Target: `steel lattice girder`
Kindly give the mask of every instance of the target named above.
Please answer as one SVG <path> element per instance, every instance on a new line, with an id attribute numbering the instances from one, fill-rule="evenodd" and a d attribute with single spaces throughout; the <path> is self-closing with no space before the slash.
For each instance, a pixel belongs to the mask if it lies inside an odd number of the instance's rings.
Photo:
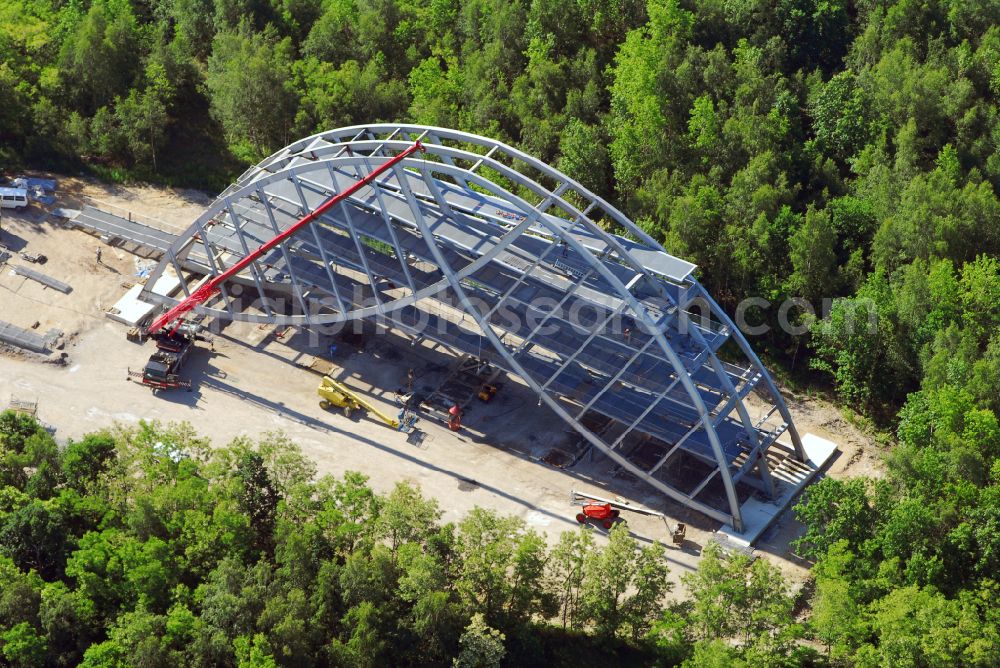
<path id="1" fill-rule="evenodd" d="M 268 253 L 224 286 L 215 303 L 195 310 L 222 319 L 309 326 L 376 317 L 397 328 L 492 361 L 523 380 L 556 413 L 596 448 L 629 472 L 670 497 L 740 530 L 743 525 L 735 485 L 740 480 L 774 494 L 764 453 L 786 429 L 798 460 L 805 461 L 801 443 L 781 394 L 741 333 L 692 275 L 696 266 L 670 255 L 623 214 L 564 174 L 500 142 L 458 131 L 421 126 L 373 125 L 333 130 L 297 141 L 244 173 L 173 244 L 146 283 L 152 286 L 167 265 L 214 276 L 419 139 L 426 152 L 406 159 Z M 663 478 L 664 464 L 681 449 L 711 467 L 711 473 L 687 491 Z M 769 396 L 782 422 L 772 429 L 753 422 L 743 400 L 756 387 Z M 650 435 L 662 447 L 654 465 L 640 466 L 623 448 L 630 435 Z M 696 498 L 718 476 L 727 499 L 722 508 Z M 598 435 L 583 423 L 589 412 L 612 418 L 619 427 Z M 739 365 L 721 361 L 717 350 L 731 340 L 743 358 Z M 256 312 L 246 312 L 233 297 L 249 289 Z"/>

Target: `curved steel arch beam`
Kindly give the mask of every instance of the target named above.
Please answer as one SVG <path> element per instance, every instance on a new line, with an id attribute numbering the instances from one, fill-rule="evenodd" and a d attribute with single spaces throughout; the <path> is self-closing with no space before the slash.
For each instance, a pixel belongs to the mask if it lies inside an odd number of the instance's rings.
<path id="1" fill-rule="evenodd" d="M 452 288 L 459 297 L 466 312 L 476 320 L 481 330 L 511 367 L 536 393 L 548 406 L 596 447 L 626 469 L 670 496 L 688 505 L 702 506 L 702 511 L 718 518 L 718 511 L 698 502 L 651 476 L 607 446 L 603 441 L 571 416 L 546 392 L 509 352 L 488 323 L 470 302 L 460 282 L 446 270 Z M 738 501 L 721 445 L 707 411 L 686 370 L 665 338 L 656 328 L 647 311 L 640 306 L 616 277 L 572 237 L 565 237 L 567 243 L 584 256 L 622 293 L 618 296 L 625 297 L 636 316 L 643 317 L 650 326 L 659 345 L 668 356 L 701 416 L 702 424 L 709 436 L 717 463 L 720 467 L 730 505 L 730 520 L 738 530 L 742 530 L 742 519 Z M 441 266 L 447 266 L 439 248 L 431 242 L 433 238 L 420 210 L 414 207 L 414 213 L 429 249 Z M 405 179 L 399 179 L 405 191 L 410 188 Z"/>
<path id="2" fill-rule="evenodd" d="M 440 127 L 409 124 L 373 124 L 346 127 L 318 133 L 294 142 L 265 159 L 257 168 L 264 169 L 276 161 L 284 159 L 291 160 L 305 152 L 309 144 L 319 139 L 326 141 L 328 137 L 335 137 L 339 140 L 350 137 L 347 141 L 338 141 L 339 146 L 309 149 L 310 153 L 330 150 L 348 145 L 361 147 L 367 144 L 386 144 L 393 139 L 381 140 L 375 139 L 361 140 L 356 138 L 365 133 L 390 132 L 390 138 L 397 133 L 402 135 L 395 143 L 406 145 L 408 135 L 416 135 L 422 139 L 429 134 L 435 139 L 446 139 L 486 147 L 500 152 L 558 181 L 570 184 L 574 190 L 599 206 L 630 233 L 638 238 L 651 249 L 662 251 L 662 246 L 615 207 L 573 179 L 536 158 L 509 145 L 480 135 Z M 432 153 L 438 149 L 449 148 L 441 144 L 424 141 L 425 148 Z M 487 156 L 465 151 L 464 159 L 478 160 Z M 490 158 L 493 162 L 497 162 L 495 158 Z M 250 169 L 243 176 L 249 175 Z"/>
<path id="3" fill-rule="evenodd" d="M 393 219 L 420 230 L 434 264 L 446 275 L 444 279 L 386 304 L 316 317 L 256 316 L 205 308 L 198 311 L 221 318 L 273 323 L 277 317 L 291 324 L 325 324 L 373 316 L 407 306 L 451 288 L 463 303 L 463 308 L 506 361 L 558 415 L 613 461 L 665 494 L 722 521 L 731 521 L 739 530 L 742 520 L 728 461 L 710 412 L 682 361 L 666 337 L 663 319 L 656 319 L 605 264 L 570 233 L 578 228 L 604 243 L 627 267 L 643 277 L 663 303 L 673 307 L 673 317 L 694 298 L 705 296 L 710 312 L 736 336 L 738 346 L 765 382 L 790 429 L 794 430 L 787 408 L 770 377 L 730 319 L 687 272 L 682 283 L 681 302 L 676 301 L 660 281 L 662 274 L 649 269 L 631 253 L 638 247 L 664 254 L 663 248 L 615 208 L 562 173 L 509 146 L 477 135 L 426 126 L 381 124 L 335 130 L 296 141 L 244 173 L 171 247 L 170 260 L 214 217 L 231 209 L 233 203 L 264 191 L 268 185 L 284 180 L 305 179 L 316 170 L 351 167 L 369 169 L 411 144 L 410 134 L 419 134 L 432 160 L 408 159 L 395 169 L 396 184 L 384 177 L 370 185 L 377 194 L 382 187 L 391 187 L 391 195 L 407 202 L 414 220 L 393 215 Z M 705 429 L 731 511 L 726 515 L 652 476 L 663 462 L 646 472 L 584 427 L 540 386 L 510 354 L 489 323 L 472 305 L 460 281 L 489 264 L 507 246 L 497 245 L 454 273 L 446 263 L 425 221 L 423 208 L 437 204 L 443 215 L 450 211 L 446 195 L 435 189 L 436 173 L 461 185 L 474 184 L 507 206 L 526 214 L 525 218 L 494 240 L 498 244 L 511 244 L 534 228 L 565 243 L 614 289 L 615 294 L 650 335 L 675 372 L 666 379 L 681 384 L 698 416 L 698 428 Z M 708 356 L 713 371 L 732 400 L 751 441 L 757 437 L 741 397 L 706 339 L 696 329 L 689 339 Z M 633 236 L 627 247 L 622 239 L 605 231 L 590 215 L 595 206 Z M 535 205 L 476 171 L 485 166 L 507 182 L 524 189 L 540 200 Z M 386 223 L 392 229 L 381 195 L 376 205 L 360 201 L 360 193 L 353 203 L 386 215 Z M 430 196 L 415 196 L 410 179 L 420 177 L 428 184 Z M 569 200 L 570 192 L 588 204 L 583 211 Z M 485 150 L 482 154 L 446 143 L 470 144 Z M 566 218 L 546 213 L 555 206 Z M 309 149 L 320 138 L 328 145 Z M 474 165 L 467 169 L 456 165 L 457 160 Z M 260 198 L 270 213 L 268 198 Z M 552 180 L 552 189 L 539 182 Z M 799 447 L 796 431 L 791 434 Z M 531 272 L 522 270 L 524 280 Z"/>
<path id="4" fill-rule="evenodd" d="M 461 284 L 461 279 L 489 263 L 504 246 L 499 244 L 457 274 L 450 271 L 425 222 L 403 167 L 410 166 L 426 171 L 435 170 L 456 175 L 463 170 L 436 164 L 432 167 L 411 159 L 396 168 L 396 183 L 402 188 L 418 227 L 431 254 L 440 268 L 445 272 L 447 283 L 463 301 L 463 306 L 514 372 L 521 376 L 545 402 L 596 447 L 632 473 L 666 494 L 689 505 L 700 503 L 650 475 L 620 455 L 594 434 L 584 428 L 544 391 L 506 349 L 489 326 L 469 303 Z M 741 525 L 740 510 L 727 461 L 710 415 L 692 382 L 689 373 L 659 329 L 659 325 L 631 294 L 622 282 L 591 252 L 549 220 L 538 216 L 524 220 L 504 235 L 503 240 L 511 243 L 534 221 L 546 227 L 554 237 L 562 238 L 616 289 L 617 297 L 627 303 L 632 313 L 656 339 L 658 346 L 671 364 L 698 414 L 709 439 L 730 505 L 730 520 L 736 527 Z M 232 212 L 231 202 L 267 188 L 271 184 L 294 176 L 324 169 L 320 163 L 310 163 L 288 169 L 249 183 L 204 213 L 195 224 L 200 227 L 220 212 Z M 468 174 L 471 180 L 526 212 L 536 210 L 530 203 L 476 174 Z M 420 292 L 391 302 L 395 308 L 402 308 L 439 292 L 444 286 L 439 283 Z M 343 315 L 343 319 L 355 319 L 387 311 L 384 307 L 373 307 L 366 312 L 353 311 Z M 359 156 L 321 161 L 325 163 L 356 166 L 363 161 Z M 583 216 L 583 221 L 595 232 L 604 232 Z M 264 316 L 260 321 L 271 322 L 275 317 Z M 698 509 L 708 513 L 711 509 L 707 505 Z M 313 322 L 321 322 L 322 318 L 313 318 Z M 206 307 L 198 311 L 211 312 Z M 222 316 L 222 311 L 211 314 Z"/>
<path id="5" fill-rule="evenodd" d="M 659 325 L 631 294 L 625 286 L 593 253 L 549 220 L 539 215 L 535 220 L 547 228 L 553 237 L 562 239 L 582 257 L 615 288 L 618 297 L 627 303 L 632 313 L 656 339 L 658 346 L 673 367 L 678 379 L 688 395 L 706 433 L 722 479 L 730 509 L 731 522 L 738 528 L 741 524 L 740 509 L 728 463 L 711 417 L 687 370 L 659 329 Z M 439 163 L 430 163 L 410 158 L 395 168 L 396 182 L 403 190 L 417 224 L 439 268 L 444 270 L 451 288 L 466 301 L 463 305 L 515 372 L 532 385 L 535 392 L 573 427 L 580 432 L 582 426 L 562 409 L 530 376 L 513 358 L 488 327 L 484 327 L 479 314 L 468 304 L 458 276 L 450 271 L 435 244 L 430 243 L 434 236 L 422 221 L 422 215 L 404 169 L 409 166 L 422 172 L 435 171 L 454 176 L 460 175 L 528 213 L 536 210 L 535 206 L 480 175 Z M 207 210 L 192 227 L 202 228 L 206 222 L 222 212 L 232 212 L 232 202 L 265 188 L 270 184 L 314 171 L 322 171 L 324 163 L 340 166 L 361 166 L 368 158 L 352 156 L 324 160 L 295 166 L 250 182 Z M 611 449 L 600 439 L 586 429 L 585 437 L 600 450 L 631 472 L 663 492 L 689 505 L 697 502 L 648 474 Z M 653 280 L 652 276 L 618 242 L 587 217 L 559 197 L 560 204 L 590 231 L 612 246 L 635 271 Z M 503 176 L 541 196 L 546 193 L 542 186 L 502 164 L 490 162 L 490 166 Z M 401 308 L 441 291 L 440 282 L 433 287 L 393 302 L 394 308 Z M 359 312 L 353 311 L 343 315 L 341 319 L 354 319 L 386 312 L 384 305 Z M 258 317 L 239 314 L 238 318 L 271 323 L 274 317 Z M 225 318 L 228 314 L 199 307 L 198 311 Z M 504 236 L 512 242 L 519 234 L 516 228 Z M 492 258 L 481 256 L 476 269 L 487 264 Z M 447 153 L 455 157 L 465 157 L 450 149 Z M 472 274 L 474 270 L 462 272 L 462 277 Z M 314 323 L 324 322 L 322 318 L 313 318 Z M 519 227 L 532 221 L 526 218 Z M 401 142 L 401 147 L 410 144 Z"/>
<path id="6" fill-rule="evenodd" d="M 773 379 L 749 344 L 743 334 L 728 315 L 715 301 L 700 283 L 697 287 L 699 294 L 709 305 L 712 310 L 726 326 L 730 328 L 732 335 L 741 351 L 760 374 L 780 413 L 787 426 L 796 455 L 800 461 L 804 462 L 808 460 L 799 434 L 786 404 Z"/>
<path id="7" fill-rule="evenodd" d="M 188 229 L 189 234 L 175 242 L 178 250 L 192 238 L 194 232 L 204 230 L 205 224 L 221 213 L 234 214 L 231 203 L 263 191 L 268 185 L 315 171 L 323 171 L 323 165 L 349 166 L 356 167 L 365 164 L 368 158 L 351 157 L 331 159 L 306 165 L 300 165 L 249 183 L 225 198 L 214 202 Z M 438 293 L 448 285 L 447 280 L 442 280 L 413 294 L 393 301 L 391 310 L 382 305 L 354 310 L 332 316 L 312 318 L 312 324 L 329 324 L 377 315 L 408 306 L 422 299 Z M 484 267 L 508 247 L 532 224 L 540 222 L 538 216 L 530 215 L 533 210 L 530 204 L 523 202 L 529 215 L 500 238 L 490 251 L 482 255 L 459 272 L 459 277 L 464 278 Z M 250 322 L 280 322 L 284 324 L 302 324 L 305 317 L 283 316 L 258 316 L 240 313 L 233 314 L 206 306 L 199 306 L 194 309 L 194 313 Z M 478 184 L 493 191 L 495 195 L 513 198 L 512 194 L 485 179 L 476 177 Z M 161 296 L 157 301 L 161 303 L 175 303 L 179 301 Z M 404 160 L 401 164 L 407 166 L 411 161 Z M 420 166 L 415 161 L 409 166 Z M 357 202 L 357 197 L 347 198 Z M 298 207 L 299 203 L 290 202 Z M 285 247 L 278 246 L 283 252 Z M 453 174 L 462 170 L 454 170 Z"/>

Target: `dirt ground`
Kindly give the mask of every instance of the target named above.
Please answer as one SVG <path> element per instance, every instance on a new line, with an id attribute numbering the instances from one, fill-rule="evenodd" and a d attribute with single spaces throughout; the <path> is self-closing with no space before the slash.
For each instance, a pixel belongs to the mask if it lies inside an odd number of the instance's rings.
<path id="1" fill-rule="evenodd" d="M 456 434 L 431 419 L 418 422 L 423 440 L 411 438 L 367 417 L 348 417 L 319 408 L 315 392 L 319 377 L 297 366 L 307 353 L 321 354 L 329 342 L 300 333 L 281 340 L 272 329 L 241 323 L 230 324 L 214 340 L 214 351 L 196 351 L 187 371 L 197 381 L 193 392 L 173 391 L 154 396 L 148 389 L 126 380 L 127 368 L 141 369 L 151 349 L 125 341 L 125 328 L 103 314 L 135 281 L 144 261 L 81 231 L 66 228 L 36 205 L 23 212 L 4 211 L 2 243 L 16 252 L 9 264 L 25 264 L 15 256 L 19 250 L 46 254 L 49 262 L 35 268 L 74 287 L 68 296 L 0 268 L 0 319 L 42 333 L 54 327 L 64 332 L 60 349 L 48 359 L 9 350 L 0 353 L 0 408 L 10 397 L 39 402 L 39 418 L 56 427 L 61 442 L 117 422 L 135 425 L 139 420 L 186 421 L 218 444 L 238 436 L 280 430 L 293 439 L 316 464 L 320 473 L 365 472 L 376 490 L 385 491 L 402 479 L 416 483 L 442 506 L 445 521 L 456 521 L 476 505 L 519 516 L 554 542 L 560 532 L 577 526 L 569 497 L 573 489 L 623 498 L 665 512 L 674 520 L 689 523 L 686 543 L 672 546 L 663 519 L 635 515 L 628 519 L 630 529 L 639 540 L 666 542 L 673 580 L 696 566 L 700 552 L 719 525 L 625 480 L 615 480 L 608 461 L 583 462 L 569 471 L 539 461 L 573 436 L 553 426 L 553 417 L 524 387 L 509 381 L 492 403 L 471 409 L 462 432 Z M 396 414 L 391 401 L 395 390 L 406 384 L 406 369 L 416 369 L 415 385 L 431 387 L 449 358 L 430 344 L 412 346 L 397 336 L 385 333 L 370 337 L 363 351 L 342 350 L 337 376 L 382 403 L 387 413 Z M 56 207 L 79 208 L 86 204 L 178 232 L 198 215 L 211 198 L 203 193 L 162 188 L 109 186 L 85 179 L 55 176 L 60 182 Z M 877 445 L 829 404 L 813 398 L 792 399 L 790 406 L 800 433 L 810 432 L 836 442 L 841 450 L 826 474 L 835 476 L 880 475 L 881 459 Z M 780 566 L 795 588 L 804 581 L 807 568 L 789 551 L 789 542 L 802 530 L 788 512 L 760 538 L 757 551 Z M 96 262 L 97 248 L 102 247 L 102 264 Z"/>
<path id="2" fill-rule="evenodd" d="M 130 212 L 133 219 L 152 224 L 161 229 L 179 232 L 198 216 L 213 199 L 211 195 L 197 190 L 159 187 L 146 185 L 133 185 L 125 186 L 104 183 L 88 177 L 69 177 L 57 175 L 47 175 L 59 181 L 57 208 L 80 208 L 87 204 L 126 218 Z"/>

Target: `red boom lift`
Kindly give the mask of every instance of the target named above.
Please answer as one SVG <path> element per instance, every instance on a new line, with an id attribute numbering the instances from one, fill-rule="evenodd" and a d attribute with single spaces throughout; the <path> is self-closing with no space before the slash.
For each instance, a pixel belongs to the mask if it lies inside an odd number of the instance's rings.
<path id="1" fill-rule="evenodd" d="M 639 506 L 635 506 L 621 500 L 612 500 L 589 494 L 585 494 L 572 490 L 570 501 L 573 505 L 583 506 L 583 512 L 577 514 L 576 519 L 582 525 L 589 519 L 599 520 L 605 529 L 611 529 L 621 510 L 662 518 L 671 536 L 672 541 L 676 546 L 684 543 L 687 526 L 683 523 L 677 523 L 672 529 L 665 514 Z"/>
<path id="2" fill-rule="evenodd" d="M 577 514 L 576 519 L 580 524 L 584 524 L 588 518 L 600 520 L 603 527 L 610 530 L 613 525 L 613 520 L 617 519 L 620 515 L 620 511 L 616 508 L 612 508 L 611 503 L 598 504 L 600 503 L 590 503 L 583 506 L 583 512 Z"/>

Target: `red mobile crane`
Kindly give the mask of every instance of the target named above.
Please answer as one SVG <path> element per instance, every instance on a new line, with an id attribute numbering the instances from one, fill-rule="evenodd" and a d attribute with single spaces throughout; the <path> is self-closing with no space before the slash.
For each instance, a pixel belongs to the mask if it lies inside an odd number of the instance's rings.
<path id="1" fill-rule="evenodd" d="M 419 140 L 343 191 L 332 196 L 311 212 L 221 273 L 206 281 L 187 297 L 155 320 L 146 330 L 146 335 L 156 340 L 158 349 L 152 356 L 142 372 L 129 371 L 129 375 L 155 390 L 182 387 L 190 389 L 190 381 L 182 380 L 178 373 L 195 341 L 202 338 L 198 333 L 199 327 L 184 323 L 185 315 L 214 296 L 223 282 L 236 275 L 270 250 L 315 220 L 332 207 L 372 182 L 382 174 L 417 151 L 424 151 Z M 175 321 L 172 329 L 161 331 Z"/>
<path id="2" fill-rule="evenodd" d="M 146 334 L 151 336 L 175 320 L 182 319 L 184 315 L 214 296 L 223 282 L 233 277 L 267 252 L 311 223 L 336 204 L 349 197 L 388 170 L 417 151 L 423 151 L 423 145 L 417 140 L 414 144 L 375 169 L 369 174 L 345 190 L 334 195 L 314 210 L 304 216 L 287 229 L 263 244 L 256 250 L 248 254 L 229 268 L 206 282 L 186 298 L 155 320 L 147 329 Z"/>

